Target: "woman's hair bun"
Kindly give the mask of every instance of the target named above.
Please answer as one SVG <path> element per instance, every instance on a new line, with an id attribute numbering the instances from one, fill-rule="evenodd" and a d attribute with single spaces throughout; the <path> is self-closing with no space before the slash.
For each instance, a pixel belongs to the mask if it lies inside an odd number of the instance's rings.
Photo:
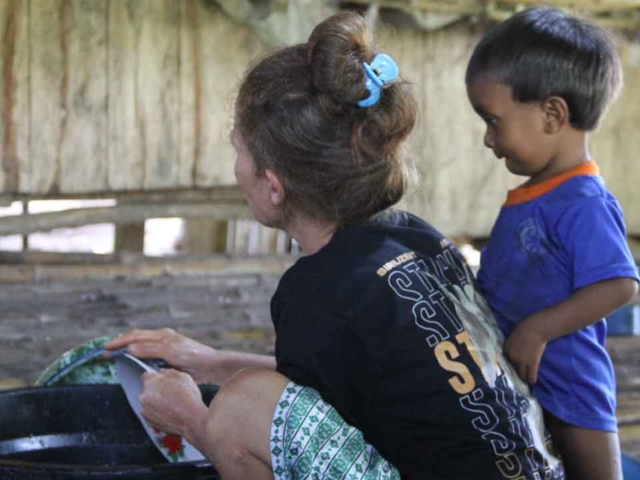
<path id="1" fill-rule="evenodd" d="M 236 126 L 254 161 L 259 176 L 268 168 L 279 174 L 285 189 L 284 218 L 294 218 L 297 214 L 314 220 L 346 225 L 362 222 L 399 201 L 406 190 L 407 169 L 401 157 L 401 146 L 413 128 L 416 116 L 416 108 L 409 86 L 400 80 L 385 84 L 378 101 L 370 108 L 358 107 L 358 102 L 368 97 L 364 62 L 371 63 L 376 54 L 372 37 L 363 18 L 355 13 L 343 11 L 320 23 L 313 31 L 307 43 L 285 48 L 263 59 L 249 71 L 242 83 L 236 104 Z"/>
<path id="2" fill-rule="evenodd" d="M 365 85 L 365 74 L 362 62 L 370 62 L 374 56 L 375 50 L 373 39 L 362 16 L 354 12 L 348 11 L 342 11 L 328 18 L 316 26 L 312 32 L 307 43 L 308 60 L 313 88 L 318 93 L 328 95 L 335 104 L 356 104 L 368 95 Z"/>

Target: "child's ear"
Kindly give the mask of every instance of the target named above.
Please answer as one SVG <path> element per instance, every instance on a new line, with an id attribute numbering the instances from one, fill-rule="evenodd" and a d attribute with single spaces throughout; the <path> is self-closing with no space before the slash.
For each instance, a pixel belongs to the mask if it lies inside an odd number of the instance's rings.
<path id="1" fill-rule="evenodd" d="M 268 169 L 265 170 L 265 175 L 268 181 L 269 187 L 269 198 L 273 206 L 280 206 L 284 202 L 285 196 L 285 192 L 283 184 L 279 176 L 275 171 Z"/>
<path id="2" fill-rule="evenodd" d="M 553 134 L 557 132 L 569 123 L 569 109 L 567 103 L 563 98 L 556 96 L 548 97 L 542 104 L 542 108 L 544 117 L 544 133 Z"/>

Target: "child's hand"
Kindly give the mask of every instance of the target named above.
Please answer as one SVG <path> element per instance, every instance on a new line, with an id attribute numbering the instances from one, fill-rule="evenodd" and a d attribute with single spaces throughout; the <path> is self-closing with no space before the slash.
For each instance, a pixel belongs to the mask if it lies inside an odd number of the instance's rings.
<path id="1" fill-rule="evenodd" d="M 535 326 L 535 322 L 528 322 L 525 320 L 517 325 L 506 340 L 504 346 L 504 352 L 507 358 L 511 361 L 520 377 L 529 384 L 535 384 L 537 380 L 539 365 L 544 351 L 546 347 L 547 342 L 540 332 Z"/>

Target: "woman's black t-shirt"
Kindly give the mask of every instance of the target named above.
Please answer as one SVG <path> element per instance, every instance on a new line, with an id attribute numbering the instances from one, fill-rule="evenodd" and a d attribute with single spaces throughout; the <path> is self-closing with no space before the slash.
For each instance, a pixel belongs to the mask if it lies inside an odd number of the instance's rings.
<path id="1" fill-rule="evenodd" d="M 476 292 L 471 274 L 455 247 L 427 223 L 405 212 L 386 212 L 367 224 L 338 229 L 329 243 L 317 253 L 300 259 L 283 275 L 270 306 L 275 327 L 277 370 L 298 384 L 314 387 L 347 421 L 361 430 L 366 440 L 400 471 L 403 479 L 484 479 L 564 479 L 562 466 L 547 450 L 549 439 L 542 425 L 540 408 L 501 354 L 502 337 L 486 304 Z"/>

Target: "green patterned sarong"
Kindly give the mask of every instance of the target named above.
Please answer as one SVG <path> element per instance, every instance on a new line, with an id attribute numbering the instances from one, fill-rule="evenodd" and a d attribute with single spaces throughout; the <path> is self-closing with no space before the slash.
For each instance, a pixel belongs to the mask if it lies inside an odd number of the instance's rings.
<path id="1" fill-rule="evenodd" d="M 365 442 L 362 434 L 359 430 L 345 422 L 333 407 L 324 402 L 316 390 L 290 382 L 284 390 L 276 408 L 271 429 L 270 449 L 275 480 L 319 480 L 323 479 L 336 480 L 400 480 L 400 473 L 379 454 L 373 446 Z"/>

